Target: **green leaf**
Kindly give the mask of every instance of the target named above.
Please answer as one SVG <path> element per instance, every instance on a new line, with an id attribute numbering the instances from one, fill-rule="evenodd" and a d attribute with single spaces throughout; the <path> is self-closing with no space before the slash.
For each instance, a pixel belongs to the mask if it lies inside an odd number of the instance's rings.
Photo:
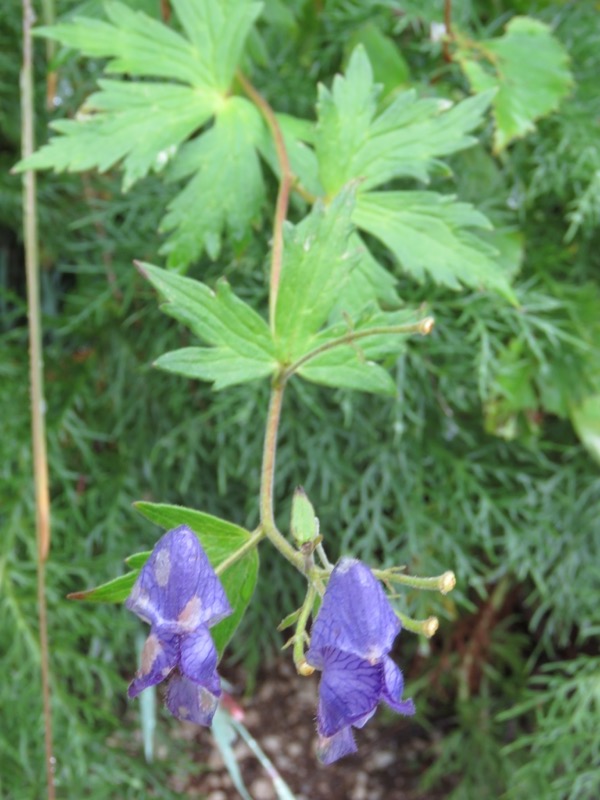
<path id="1" fill-rule="evenodd" d="M 109 21 L 79 17 L 72 22 L 41 29 L 40 33 L 93 57 L 109 57 L 106 74 L 124 74 L 124 79 L 99 81 L 101 89 L 88 99 L 75 120 L 60 120 L 51 125 L 58 135 L 31 157 L 18 164 L 18 170 L 50 168 L 77 171 L 95 168 L 104 171 L 123 160 L 124 190 L 153 170 L 158 171 L 176 156 L 178 147 L 213 115 L 223 108 L 246 37 L 261 8 L 260 4 L 239 0 L 174 0 L 173 5 L 187 36 L 182 36 L 144 13 L 132 10 L 122 3 L 110 2 L 105 6 Z M 237 216 L 225 215 L 229 225 L 235 229 L 240 217 L 246 222 L 248 204 Z M 172 79 L 178 84 L 130 80 L 132 77 Z M 174 210 L 175 218 L 167 227 L 180 227 L 182 214 Z"/>
<path id="2" fill-rule="evenodd" d="M 371 65 L 363 47 L 359 46 L 354 51 L 344 77 L 336 75 L 331 92 L 321 85 L 319 91 L 316 149 L 322 183 L 328 195 L 333 197 L 349 180 L 362 179 L 360 190 L 364 191 L 397 177 L 410 177 L 425 181 L 434 167 L 439 166 L 439 158 L 469 147 L 477 141 L 469 134 L 481 121 L 493 93 L 470 98 L 454 106 L 447 101 L 439 99 L 418 99 L 414 91 L 402 92 L 385 111 L 377 116 L 378 87 L 374 84 Z"/>
<path id="3" fill-rule="evenodd" d="M 517 302 L 497 257 L 497 251 L 477 235 L 477 229 L 490 229 L 491 225 L 485 216 L 466 203 L 457 202 L 454 197 L 430 192 L 372 192 L 359 197 L 354 217 L 356 224 L 382 241 L 396 256 L 403 268 L 421 282 L 428 273 L 434 281 L 454 289 L 461 289 L 461 284 L 475 288 L 488 288 L 498 291 L 512 302 Z"/>
<path id="4" fill-rule="evenodd" d="M 590 454 L 596 462 L 600 463 L 600 394 L 595 394 L 587 397 L 580 403 L 571 407 L 570 412 L 571 420 L 579 438 Z"/>
<path id="5" fill-rule="evenodd" d="M 68 599 L 92 602 L 123 603 L 129 595 L 139 573 L 139 567 L 134 570 L 92 589 L 71 593 L 67 595 Z M 145 555 L 144 562 L 149 557 L 150 553 L 136 555 Z"/>
<path id="6" fill-rule="evenodd" d="M 215 389 L 265 376 L 273 372 L 277 366 L 273 341 L 267 324 L 252 308 L 234 295 L 226 281 L 222 279 L 218 282 L 216 293 L 202 283 L 141 262 L 137 267 L 167 301 L 162 307 L 165 312 L 187 326 L 198 336 L 214 348 L 187 348 L 167 354 L 158 359 L 156 365 L 174 372 L 215 382 Z"/>
<path id="7" fill-rule="evenodd" d="M 291 362 L 303 354 L 311 338 L 327 320 L 337 300 L 338 293 L 348 276 L 356 256 L 348 251 L 348 238 L 352 229 L 350 221 L 354 205 L 355 186 L 346 188 L 328 207 L 318 202 L 308 216 L 296 227 L 288 226 L 276 310 L 275 334 L 280 351 L 281 360 Z"/>
<path id="8" fill-rule="evenodd" d="M 160 357 L 154 362 L 154 366 L 166 371 L 182 375 L 189 378 L 212 382 L 214 390 L 220 390 L 235 385 L 266 377 L 274 372 L 277 363 L 270 359 L 261 360 L 248 358 L 228 348 L 222 347 L 206 348 L 190 347 L 167 353 Z"/>
<path id="9" fill-rule="evenodd" d="M 399 48 L 391 38 L 382 33 L 379 27 L 372 22 L 368 22 L 353 33 L 348 43 L 347 52 L 351 53 L 359 44 L 363 46 L 373 69 L 374 80 L 383 87 L 383 95 L 386 96 L 408 81 L 410 73 L 409 67 Z"/>
<path id="10" fill-rule="evenodd" d="M 366 312 L 359 321 L 341 321 L 321 332 L 312 342 L 315 351 L 346 338 L 353 339 L 349 343 L 338 345 L 312 357 L 299 367 L 298 374 L 307 380 L 324 385 L 382 394 L 395 394 L 396 385 L 386 370 L 377 363 L 389 356 L 397 356 L 404 350 L 406 338 L 411 334 L 380 330 L 401 326 L 415 325 L 422 317 L 422 313 L 407 309 L 390 313 L 376 311 Z"/>
<path id="11" fill-rule="evenodd" d="M 498 89 L 493 101 L 493 108 L 496 127 L 494 138 L 494 150 L 499 153 L 513 140 L 524 136 L 535 129 L 534 121 L 557 109 L 561 100 L 566 96 L 573 82 L 568 66 L 569 58 L 563 46 L 552 34 L 548 25 L 528 17 L 515 17 L 508 24 L 502 37 L 479 42 L 461 41 L 456 57 L 474 90 L 479 92 L 491 89 Z"/>
<path id="12" fill-rule="evenodd" d="M 215 568 L 250 539 L 250 533 L 237 525 L 205 513 L 178 506 L 138 502 L 134 506 L 144 517 L 168 530 L 183 524 L 188 525 L 197 535 L 211 563 Z M 224 571 L 220 578 L 234 613 L 210 630 L 220 655 L 232 636 L 243 616 L 253 593 L 257 578 L 259 561 L 257 549 L 254 548 Z"/>
<path id="13" fill-rule="evenodd" d="M 358 234 L 354 233 L 350 236 L 349 244 L 350 250 L 355 250 L 358 254 L 356 265 L 351 271 L 346 282 L 340 289 L 337 304 L 331 316 L 335 318 L 345 314 L 355 318 L 367 307 L 379 305 L 385 309 L 398 308 L 402 303 L 396 289 L 397 279 L 376 260 Z"/>
<path id="14" fill-rule="evenodd" d="M 101 90 L 91 95 L 75 120 L 59 120 L 52 123 L 52 128 L 59 134 L 29 158 L 19 163 L 15 170 L 52 168 L 58 172 L 63 170 L 78 171 L 97 169 L 104 172 L 123 160 L 124 173 L 123 186 L 125 190 L 151 170 L 159 171 L 175 156 L 178 146 L 209 119 L 214 112 L 216 104 L 213 96 L 192 88 L 163 83 L 129 83 L 110 80 L 99 80 Z"/>
<path id="15" fill-rule="evenodd" d="M 160 251 L 168 256 L 168 265 L 179 270 L 199 258 L 205 248 L 212 259 L 218 258 L 221 246 L 221 235 L 227 231 L 235 239 L 242 239 L 254 221 L 259 217 L 264 200 L 264 186 L 256 147 L 263 134 L 263 124 L 257 109 L 244 98 L 232 97 L 224 101 L 217 114 L 214 126 L 205 133 L 182 147 L 170 174 L 171 180 L 194 175 L 185 188 L 169 203 L 166 214 L 161 224 L 161 230 L 172 233 Z"/>
<path id="16" fill-rule="evenodd" d="M 51 39 L 67 47 L 79 50 L 83 55 L 93 58 L 110 58 L 104 72 L 108 74 L 121 74 L 172 79 L 195 86 L 207 87 L 214 84 L 210 70 L 198 58 L 195 49 L 188 39 L 141 11 L 134 11 L 122 2 L 106 2 L 104 6 L 109 22 L 77 15 L 70 22 L 36 29 L 36 35 Z"/>

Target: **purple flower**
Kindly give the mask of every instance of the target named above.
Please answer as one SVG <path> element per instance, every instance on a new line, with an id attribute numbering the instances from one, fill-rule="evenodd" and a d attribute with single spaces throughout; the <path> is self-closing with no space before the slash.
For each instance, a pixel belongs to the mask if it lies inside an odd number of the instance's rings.
<path id="1" fill-rule="evenodd" d="M 403 678 L 400 670 L 388 655 L 401 626 L 380 584 L 366 565 L 355 559 L 344 558 L 340 561 L 332 572 L 319 613 L 312 630 L 310 646 L 306 654 L 307 662 L 317 669 L 322 670 L 317 717 L 317 726 L 319 737 L 319 757 L 326 765 L 357 750 L 351 727 L 363 727 L 375 712 L 379 702 L 383 701 L 395 711 L 409 716 L 415 713 L 413 700 L 402 700 Z"/>
<path id="2" fill-rule="evenodd" d="M 168 679 L 166 703 L 172 714 L 181 719 L 210 726 L 221 693 L 220 680 L 217 671 L 218 654 L 209 631 L 210 627 L 231 614 L 232 610 L 222 586 L 196 536 L 190 528 L 184 525 L 167 532 L 157 543 L 150 557 L 142 569 L 125 604 L 127 608 L 152 627 L 142 652 L 141 666 L 129 687 L 128 694 L 133 698 L 146 688 Z"/>

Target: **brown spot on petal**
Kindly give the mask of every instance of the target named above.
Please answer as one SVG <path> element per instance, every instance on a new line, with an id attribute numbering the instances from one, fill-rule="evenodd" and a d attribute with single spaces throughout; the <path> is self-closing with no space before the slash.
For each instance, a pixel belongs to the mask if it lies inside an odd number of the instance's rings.
<path id="1" fill-rule="evenodd" d="M 179 622 L 186 626 L 189 625 L 193 626 L 196 622 L 202 608 L 201 599 L 195 594 L 188 602 L 181 612 L 178 617 Z"/>
<path id="2" fill-rule="evenodd" d="M 149 674 L 157 657 L 162 653 L 162 646 L 155 635 L 151 634 L 147 639 L 142 652 L 141 661 L 140 676 L 145 676 Z"/>

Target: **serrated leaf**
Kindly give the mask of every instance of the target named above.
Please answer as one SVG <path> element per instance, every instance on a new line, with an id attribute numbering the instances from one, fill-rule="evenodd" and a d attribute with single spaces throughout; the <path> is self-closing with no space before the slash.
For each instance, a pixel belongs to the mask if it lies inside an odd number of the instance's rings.
<path id="1" fill-rule="evenodd" d="M 214 126 L 205 133 L 182 147 L 170 177 L 175 178 L 193 176 L 184 189 L 169 203 L 166 214 L 161 223 L 161 231 L 172 232 L 160 251 L 168 256 L 168 265 L 180 270 L 199 258 L 205 249 L 211 258 L 216 259 L 220 253 L 222 235 L 227 232 L 235 239 L 241 239 L 259 215 L 264 201 L 264 185 L 256 147 L 263 134 L 261 117 L 255 107 L 244 98 L 232 97 L 224 101 L 217 114 Z"/>
<path id="2" fill-rule="evenodd" d="M 274 371 L 277 366 L 274 344 L 267 324 L 252 308 L 234 295 L 226 280 L 220 279 L 216 293 L 203 283 L 141 262 L 137 267 L 167 301 L 161 308 L 168 314 L 187 326 L 214 349 L 188 348 L 164 355 L 156 362 L 157 366 L 173 371 L 207 380 L 214 380 L 216 388 L 262 377 Z"/>
<path id="3" fill-rule="evenodd" d="M 159 171 L 175 156 L 178 146 L 210 118 L 215 108 L 215 98 L 196 89 L 164 83 L 129 83 L 110 80 L 99 80 L 100 90 L 86 100 L 85 111 L 75 120 L 59 120 L 51 124 L 52 129 L 60 134 L 27 159 L 19 163 L 15 170 L 52 168 L 55 172 L 97 169 L 103 173 L 122 160 L 124 172 L 123 186 L 125 191 L 151 170 Z"/>
<path id="4" fill-rule="evenodd" d="M 215 568 L 250 539 L 250 533 L 237 525 L 205 513 L 178 506 L 138 502 L 134 506 L 144 517 L 168 530 L 183 524 L 188 525 L 197 535 L 211 563 Z M 259 560 L 257 548 L 253 548 L 219 576 L 234 613 L 210 630 L 220 655 L 223 651 L 242 618 L 253 593 L 258 573 Z"/>
<path id="5" fill-rule="evenodd" d="M 381 330 L 416 324 L 423 315 L 411 309 L 389 313 L 375 311 L 365 315 L 357 322 L 341 321 L 321 332 L 311 343 L 315 350 L 354 334 L 356 338 L 351 343 L 339 345 L 310 358 L 297 370 L 298 374 L 307 380 L 324 385 L 382 394 L 395 394 L 396 386 L 386 369 L 376 363 L 390 355 L 399 355 L 404 349 L 408 334 Z"/>
<path id="6" fill-rule="evenodd" d="M 402 303 L 396 289 L 398 279 L 393 275 L 375 259 L 366 245 L 357 233 L 350 236 L 349 245 L 350 249 L 356 251 L 358 256 L 355 266 L 350 272 L 347 281 L 340 289 L 338 300 L 331 317 L 337 318 L 341 315 L 346 314 L 356 319 L 366 307 L 378 305 L 387 310 L 398 308 Z"/>
<path id="7" fill-rule="evenodd" d="M 177 148 L 223 106 L 248 32 L 260 10 L 261 5 L 244 0 L 223 0 L 217 4 L 210 0 L 174 0 L 173 5 L 187 36 L 182 36 L 144 13 L 131 10 L 123 3 L 109 2 L 106 7 L 109 22 L 79 16 L 72 22 L 41 29 L 40 33 L 94 57 L 109 57 L 106 74 L 124 74 L 124 80 L 100 81 L 101 90 L 88 99 L 76 120 L 60 120 L 52 125 L 58 135 L 31 157 L 18 165 L 18 170 L 50 168 L 75 171 L 97 168 L 103 171 L 123 160 L 125 190 L 151 170 L 159 171 L 176 156 Z M 169 79 L 181 82 L 176 84 L 131 80 L 131 76 Z"/>
<path id="8" fill-rule="evenodd" d="M 354 255 L 348 249 L 348 238 L 352 229 L 350 221 L 354 205 L 355 187 L 351 186 L 344 190 L 327 208 L 319 202 L 302 222 L 294 227 L 288 226 L 276 309 L 275 332 L 281 360 L 293 361 L 304 352 L 310 339 L 325 323 L 336 302 L 338 293 L 353 265 Z"/>
<path id="9" fill-rule="evenodd" d="M 217 3 L 212 0 L 172 0 L 173 5 L 187 35 L 194 46 L 197 57 L 212 74 L 215 84 L 221 92 L 226 92 L 232 82 L 234 74 L 242 54 L 246 38 L 254 22 L 260 14 L 262 3 L 252 2 L 245 0 L 221 0 Z"/>
<path id="10" fill-rule="evenodd" d="M 493 107 L 496 129 L 494 136 L 494 148 L 497 153 L 503 150 L 513 140 L 524 136 L 535 129 L 534 121 L 557 109 L 561 100 L 566 96 L 572 84 L 572 77 L 568 68 L 569 58 L 563 46 L 552 34 L 548 25 L 528 17 L 515 17 L 507 24 L 504 36 L 474 43 L 467 40 L 461 41 L 456 57 L 475 92 L 498 89 L 493 101 Z"/>
<path id="11" fill-rule="evenodd" d="M 440 158 L 473 145 L 476 141 L 469 133 L 479 124 L 492 96 L 492 92 L 468 99 L 454 106 L 447 101 L 439 99 L 418 99 L 414 91 L 402 92 L 383 113 L 377 115 L 378 88 L 374 83 L 371 65 L 363 47 L 359 45 L 352 54 L 345 76 L 336 75 L 331 92 L 323 86 L 319 87 L 318 117 L 316 147 L 322 183 L 328 195 L 333 196 L 350 180 L 361 179 L 360 191 L 365 191 L 391 179 L 403 176 L 426 181 Z"/>
<path id="12" fill-rule="evenodd" d="M 410 72 L 409 67 L 398 46 L 390 37 L 385 35 L 375 23 L 368 22 L 353 33 L 348 44 L 347 52 L 352 53 L 358 45 L 362 45 L 371 64 L 375 82 L 382 85 L 384 96 L 389 94 L 408 81 Z"/>
<path id="13" fill-rule="evenodd" d="M 267 357 L 263 360 L 246 358 L 240 354 L 228 348 L 220 347 L 206 348 L 190 347 L 167 353 L 160 357 L 154 362 L 154 366 L 166 371 L 182 375 L 189 378 L 213 382 L 213 389 L 219 390 L 235 385 L 266 377 L 274 372 L 277 363 L 272 359 Z"/>
<path id="14" fill-rule="evenodd" d="M 51 39 L 67 47 L 79 50 L 83 55 L 94 58 L 110 58 L 104 71 L 108 74 L 123 74 L 171 79 L 204 87 L 214 85 L 210 69 L 197 58 L 197 54 L 190 41 L 175 31 L 143 12 L 132 10 L 122 2 L 106 2 L 104 6 L 109 22 L 75 14 L 70 22 L 36 29 L 36 35 Z"/>
<path id="15" fill-rule="evenodd" d="M 463 285 L 475 288 L 488 288 L 498 291 L 512 302 L 516 300 L 497 257 L 497 251 L 478 236 L 476 231 L 490 229 L 491 225 L 485 216 L 468 203 L 457 202 L 454 197 L 430 192 L 374 192 L 359 196 L 354 216 L 356 224 L 382 241 L 395 255 L 403 269 L 421 282 L 427 273 L 437 283 L 457 290 Z"/>

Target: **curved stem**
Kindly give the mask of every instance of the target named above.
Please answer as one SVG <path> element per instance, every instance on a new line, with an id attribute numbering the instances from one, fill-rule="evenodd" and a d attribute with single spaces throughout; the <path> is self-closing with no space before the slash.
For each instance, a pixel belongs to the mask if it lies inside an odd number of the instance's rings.
<path id="1" fill-rule="evenodd" d="M 418 322 L 404 325 L 374 327 L 366 330 L 350 331 L 342 336 L 324 343 L 300 358 L 284 370 L 283 377 L 286 380 L 308 361 L 334 348 L 353 343 L 358 340 L 378 335 L 386 335 L 418 333 L 426 336 L 433 329 L 434 321 L 432 317 L 426 317 Z"/>
<path id="2" fill-rule="evenodd" d="M 304 641 L 307 622 L 314 605 L 316 590 L 313 584 L 308 585 L 307 594 L 303 603 L 296 627 L 293 649 L 293 657 L 294 663 L 299 674 L 304 675 L 312 674 L 315 670 L 307 664 L 304 653 Z"/>
<path id="3" fill-rule="evenodd" d="M 404 629 L 424 636 L 427 638 L 431 638 L 437 631 L 439 627 L 439 621 L 436 617 L 432 616 L 424 620 L 416 620 L 396 610 L 396 615 L 400 620 Z"/>
<path id="4" fill-rule="evenodd" d="M 231 566 L 239 560 L 245 555 L 257 546 L 260 541 L 267 535 L 261 525 L 251 534 L 249 539 L 237 550 L 233 552 L 230 556 L 223 560 L 215 569 L 215 574 L 220 575 Z"/>
<path id="5" fill-rule="evenodd" d="M 282 380 L 274 384 L 271 395 L 265 431 L 261 477 L 260 500 L 261 526 L 266 536 L 285 558 L 303 572 L 304 562 L 303 555 L 289 543 L 277 528 L 274 516 L 274 478 L 278 431 L 285 385 Z"/>
<path id="6" fill-rule="evenodd" d="M 377 578 L 387 583 L 398 583 L 422 590 L 438 591 L 445 595 L 454 588 L 456 584 L 456 579 L 453 572 L 448 571 L 439 576 L 433 577 L 422 577 L 412 576 L 397 572 L 394 568 L 387 570 L 372 570 L 373 575 Z"/>
<path id="7" fill-rule="evenodd" d="M 283 224 L 287 216 L 290 192 L 294 181 L 282 131 L 273 110 L 269 104 L 242 73 L 238 70 L 237 77 L 242 87 L 248 96 L 252 100 L 262 113 L 272 134 L 281 174 L 273 226 L 273 235 L 270 276 L 269 313 L 271 328 L 274 331 L 277 300 L 281 272 L 283 253 Z"/>

